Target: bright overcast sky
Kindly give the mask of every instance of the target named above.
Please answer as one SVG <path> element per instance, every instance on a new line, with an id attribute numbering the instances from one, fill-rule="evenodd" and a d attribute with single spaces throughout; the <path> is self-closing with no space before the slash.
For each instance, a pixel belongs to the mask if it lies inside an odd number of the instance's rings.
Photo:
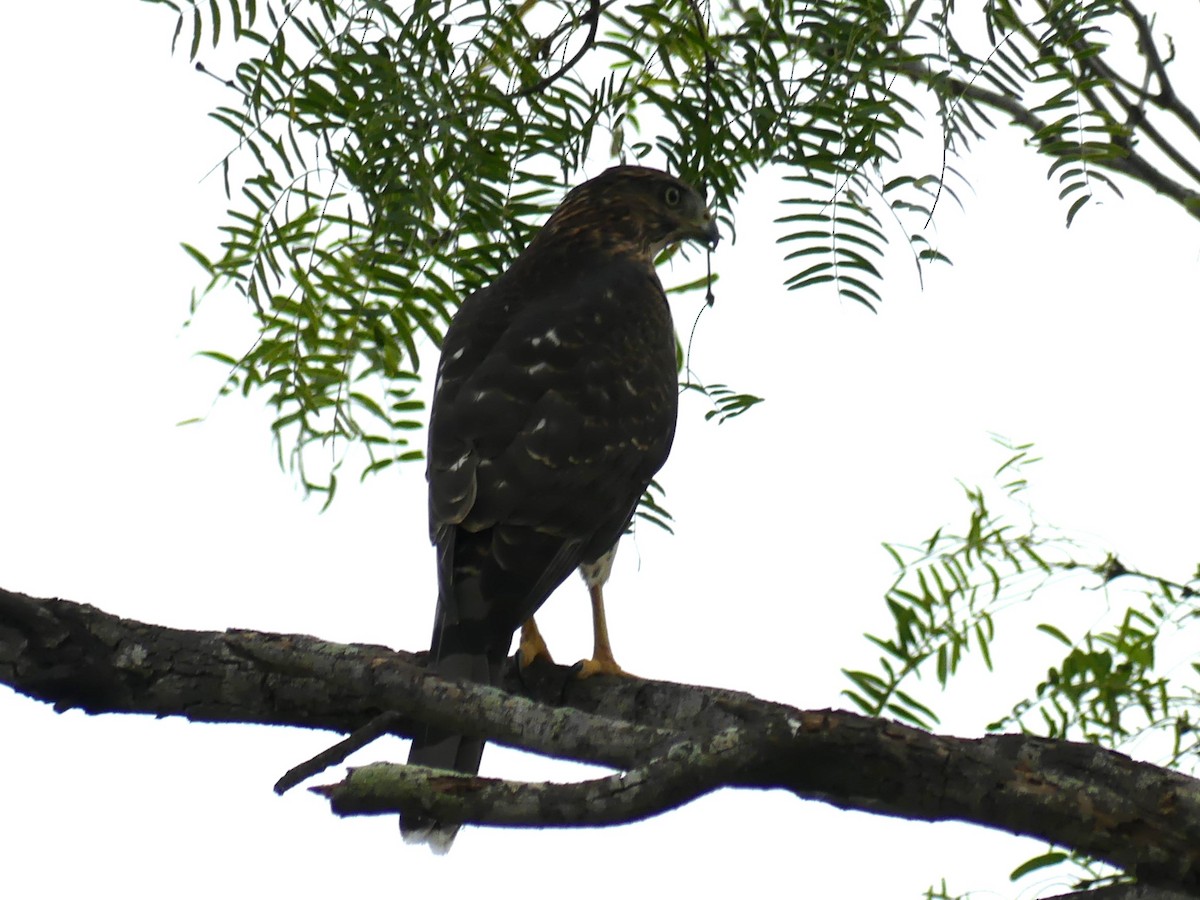
<path id="1" fill-rule="evenodd" d="M 1045 461 L 1031 471 L 1033 505 L 1090 548 L 1116 550 L 1130 563 L 1182 581 L 1200 561 L 1196 380 L 1200 227 L 1176 207 L 1135 186 L 1086 209 L 1069 231 L 1045 167 L 1012 133 L 1002 133 L 960 167 L 971 181 L 964 214 L 944 203 L 934 241 L 956 264 L 927 271 L 924 291 L 897 247 L 878 316 L 823 292 L 786 293 L 770 179 L 760 179 L 737 210 L 738 244 L 719 248 L 717 302 L 698 327 L 692 362 L 701 377 L 769 398 L 749 415 L 720 427 L 702 422 L 699 401 L 686 401 L 673 456 L 662 477 L 677 524 L 674 538 L 644 527 L 624 548 L 610 587 L 610 625 L 619 661 L 643 676 L 736 688 L 807 708 L 847 705 L 840 668 L 873 663 L 861 631 L 888 627 L 880 597 L 892 572 L 880 541 L 915 542 L 967 515 L 957 479 L 982 484 L 1004 457 L 987 432 L 1036 441 Z M 0 63 L 10 126 L 0 152 L 7 178 L 0 336 L 0 465 L 0 587 L 94 604 L 124 616 L 186 628 L 245 627 L 420 649 L 427 643 L 435 591 L 420 465 L 355 484 L 350 472 L 332 509 L 323 515 L 276 465 L 259 399 L 211 402 L 223 371 L 194 352 L 243 348 L 253 325 L 234 296 L 211 297 L 186 329 L 189 295 L 202 276 L 178 243 L 214 247 L 225 204 L 218 178 L 203 179 L 232 141 L 205 113 L 226 98 L 220 86 L 168 52 L 173 20 L 163 7 L 75 2 L 7 10 Z M 471 891 L 568 893 L 576 899 L 675 890 L 702 897 L 764 885 L 801 896 L 915 897 L 944 875 L 951 889 L 1017 894 L 1006 873 L 1043 846 L 961 825 L 925 825 L 851 814 L 777 793 L 723 792 L 651 822 L 597 832 L 465 831 L 446 859 L 401 844 L 393 817 L 340 821 L 304 790 L 276 799 L 270 787 L 283 771 L 333 742 L 328 733 L 63 714 L 0 689 L 0 767 L 6 782 L 1 867 L 10 896 L 92 894 L 117 885 L 129 896 L 403 896 L 446 881 Z M 1052 645 L 1001 622 L 998 675 L 975 677 L 943 720 L 944 731 L 975 737 L 1044 672 Z M 585 589 L 572 577 L 547 607 L 543 629 L 561 661 L 581 657 L 591 648 Z M 580 778 L 580 769 L 490 748 L 483 772 L 526 778 Z M 1078 629 L 1104 614 L 1103 593 L 1074 591 Z M 372 746 L 356 760 L 404 759 L 402 743 Z M 675 307 L 685 332 L 701 302 L 691 297 Z M 1180 54 L 1200 54 L 1200 43 L 1179 41 Z M 179 420 L 208 414 L 206 423 L 176 428 Z"/>

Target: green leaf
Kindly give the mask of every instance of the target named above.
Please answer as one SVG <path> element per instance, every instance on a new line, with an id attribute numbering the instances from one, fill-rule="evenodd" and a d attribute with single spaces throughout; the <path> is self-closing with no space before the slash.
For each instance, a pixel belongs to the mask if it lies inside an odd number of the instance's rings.
<path id="1" fill-rule="evenodd" d="M 185 252 L 190 256 L 207 272 L 211 274 L 213 270 L 213 266 L 210 260 L 199 250 L 193 246 L 187 243 L 182 243 L 181 245 Z"/>
<path id="2" fill-rule="evenodd" d="M 1037 625 L 1037 630 L 1049 635 L 1057 640 L 1068 648 L 1073 646 L 1073 642 L 1060 630 L 1056 627 L 1048 624 L 1044 623 Z"/>
<path id="3" fill-rule="evenodd" d="M 203 28 L 199 4 L 193 7 L 193 30 L 192 39 L 189 51 L 189 60 L 194 61 L 197 56 Z"/>
<path id="4" fill-rule="evenodd" d="M 1010 881 L 1015 881 L 1037 870 L 1058 864 L 1068 859 L 1068 854 L 1060 851 L 1051 851 L 1031 859 L 1017 867 L 1010 875 Z"/>
<path id="5" fill-rule="evenodd" d="M 1093 198 L 1090 192 L 1077 198 L 1072 204 L 1067 213 L 1066 220 L 1067 227 L 1070 227 L 1076 215 L 1082 208 L 1087 203 Z"/>

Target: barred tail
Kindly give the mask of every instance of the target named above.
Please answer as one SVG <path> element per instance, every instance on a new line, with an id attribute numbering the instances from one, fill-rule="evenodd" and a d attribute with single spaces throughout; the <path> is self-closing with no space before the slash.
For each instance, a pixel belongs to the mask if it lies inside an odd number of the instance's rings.
<path id="1" fill-rule="evenodd" d="M 468 680 L 487 685 L 497 681 L 508 648 L 504 647 L 490 659 L 488 650 L 476 647 L 466 648 L 464 638 L 471 630 L 447 622 L 440 602 L 430 652 L 430 670 L 444 678 L 452 680 Z M 424 732 L 415 735 L 408 759 L 408 764 L 450 770 L 469 775 L 478 773 L 485 741 L 481 738 L 465 736 L 427 727 Z M 400 829 L 406 843 L 425 843 L 438 855 L 448 852 L 459 829 L 458 824 L 444 824 L 433 818 L 418 814 L 409 814 L 401 818 Z"/>

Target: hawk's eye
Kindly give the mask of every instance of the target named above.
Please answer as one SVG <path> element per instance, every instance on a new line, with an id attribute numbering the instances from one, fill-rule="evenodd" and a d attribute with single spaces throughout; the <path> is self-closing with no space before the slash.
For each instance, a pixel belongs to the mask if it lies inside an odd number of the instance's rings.
<path id="1" fill-rule="evenodd" d="M 674 186 L 668 186 L 665 190 L 663 196 L 666 205 L 670 207 L 674 207 L 678 205 L 681 199 L 681 194 L 678 188 Z"/>

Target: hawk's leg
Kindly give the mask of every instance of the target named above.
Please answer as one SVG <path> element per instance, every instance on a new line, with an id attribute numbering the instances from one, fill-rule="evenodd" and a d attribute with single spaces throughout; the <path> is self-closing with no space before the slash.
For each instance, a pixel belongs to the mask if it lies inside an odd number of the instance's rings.
<path id="1" fill-rule="evenodd" d="M 578 663 L 577 678 L 587 678 L 597 675 L 614 675 L 630 677 L 630 673 L 625 672 L 614 659 L 609 638 L 603 600 L 603 587 L 609 576 L 617 548 L 616 544 L 594 563 L 585 563 L 580 566 L 580 572 L 589 590 L 591 600 L 594 637 L 594 646 L 592 658 Z"/>
<path id="2" fill-rule="evenodd" d="M 530 617 L 522 626 L 518 654 L 519 665 L 523 669 L 540 659 L 552 664 L 553 660 L 545 642 L 538 629 L 534 618 Z"/>
<path id="3" fill-rule="evenodd" d="M 603 602 L 603 584 L 588 585 L 591 597 L 594 637 L 594 646 L 592 658 L 580 662 L 577 677 L 582 679 L 598 675 L 608 675 L 629 676 L 614 659 L 609 639 Z"/>

